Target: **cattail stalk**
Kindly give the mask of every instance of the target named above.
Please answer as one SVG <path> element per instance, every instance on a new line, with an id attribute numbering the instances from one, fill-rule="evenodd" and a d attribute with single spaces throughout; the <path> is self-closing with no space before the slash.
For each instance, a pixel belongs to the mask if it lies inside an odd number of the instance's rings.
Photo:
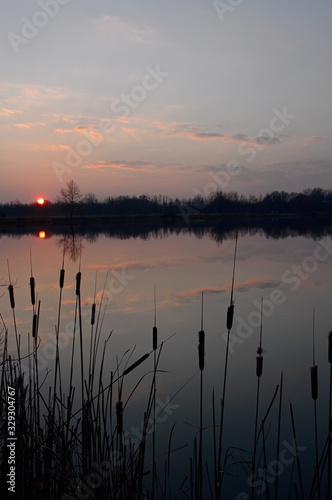
<path id="1" fill-rule="evenodd" d="M 315 308 L 313 311 L 313 324 L 312 328 L 313 334 L 313 365 L 310 369 L 311 377 L 311 395 L 313 400 L 314 406 L 314 429 L 315 441 L 316 463 L 316 473 L 315 471 L 316 476 L 318 496 L 318 500 L 320 500 L 321 496 L 320 491 L 319 463 L 318 437 L 317 412 L 318 387 L 318 367 L 315 362 Z"/>
<path id="2" fill-rule="evenodd" d="M 20 361 L 20 341 L 19 336 L 17 330 L 17 325 L 15 311 L 15 307 L 14 288 L 11 279 L 9 266 L 9 262 L 7 259 L 7 263 L 9 280 L 8 292 L 9 292 L 10 305 L 12 310 L 15 335 L 17 350 L 18 354 L 19 366 L 21 366 Z"/>
<path id="3" fill-rule="evenodd" d="M 283 382 L 283 373 L 281 373 L 280 386 L 279 406 L 278 417 L 278 423 L 277 440 L 276 461 L 276 470 L 275 491 L 275 500 L 278 500 L 279 478 L 279 460 L 280 444 L 281 426 L 282 404 Z"/>
<path id="4" fill-rule="evenodd" d="M 328 335 L 328 361 L 330 365 L 330 378 L 329 399 L 329 403 L 328 426 L 329 445 L 328 452 L 328 473 L 327 494 L 327 498 L 331 498 L 331 482 L 332 470 L 331 465 L 332 459 L 331 461 L 332 433 L 332 331 L 330 331 Z"/>
<path id="5" fill-rule="evenodd" d="M 294 442 L 295 446 L 297 467 L 299 476 L 301 493 L 301 499 L 304 500 L 304 490 L 302 478 L 302 474 L 299 456 L 298 451 L 297 437 L 296 432 L 294 417 L 292 405 L 293 404 L 289 403 L 290 409 L 292 426 Z"/>
<path id="6" fill-rule="evenodd" d="M 124 370 L 123 375 L 124 376 L 128 374 L 138 366 L 142 363 L 148 358 L 150 354 L 148 353 L 147 353 L 142 356 L 135 362 L 126 369 Z"/>
<path id="7" fill-rule="evenodd" d="M 262 355 L 263 351 L 262 344 L 263 322 L 263 298 L 261 298 L 261 306 L 260 329 L 260 338 L 259 347 L 257 348 L 256 367 L 257 384 L 256 397 L 256 405 L 255 420 L 254 443 L 253 466 L 253 475 L 255 475 L 256 469 L 256 464 L 257 442 L 258 417 L 259 404 L 260 388 L 260 379 L 262 375 L 263 367 L 263 357 Z M 254 499 L 255 495 L 254 485 L 252 491 L 252 500 Z"/>
<path id="8" fill-rule="evenodd" d="M 152 345 L 154 353 L 154 363 L 153 386 L 153 423 L 152 446 L 152 461 L 153 465 L 152 476 L 152 500 L 154 500 L 155 496 L 155 491 L 156 469 L 156 457 L 155 459 L 156 451 L 156 395 L 157 387 L 156 383 L 157 361 L 156 353 L 158 342 L 157 317 L 157 308 L 156 289 L 156 285 L 154 288 L 154 324 L 152 334 Z"/>
<path id="9" fill-rule="evenodd" d="M 204 368 L 205 346 L 205 333 L 203 329 L 203 292 L 202 290 L 201 309 L 201 329 L 198 334 L 199 338 L 198 349 L 199 364 L 200 376 L 200 430 L 199 434 L 200 438 L 199 444 L 198 465 L 198 486 L 199 500 L 203 499 L 203 458 L 202 460 L 203 452 L 203 372 Z"/>
<path id="10" fill-rule="evenodd" d="M 35 294 L 35 280 L 33 276 L 32 265 L 32 258 L 31 247 L 30 250 L 30 267 L 31 271 L 30 284 L 30 293 L 31 303 L 33 307 L 33 311 L 34 313 L 35 299 L 36 301 Z"/>
<path id="11" fill-rule="evenodd" d="M 227 337 L 225 358 L 224 373 L 221 407 L 220 430 L 219 438 L 218 461 L 218 468 L 215 472 L 215 476 L 216 500 L 220 497 L 221 492 L 222 472 L 221 462 L 222 460 L 222 452 L 223 430 L 224 425 L 225 403 L 226 398 L 227 376 L 228 368 L 229 346 L 230 331 L 232 327 L 233 323 L 234 311 L 234 303 L 233 299 L 234 289 L 235 272 L 236 260 L 238 237 L 238 231 L 236 234 L 234 254 L 233 267 L 232 280 L 231 291 L 230 304 L 227 311 L 226 328 L 227 326 Z"/>

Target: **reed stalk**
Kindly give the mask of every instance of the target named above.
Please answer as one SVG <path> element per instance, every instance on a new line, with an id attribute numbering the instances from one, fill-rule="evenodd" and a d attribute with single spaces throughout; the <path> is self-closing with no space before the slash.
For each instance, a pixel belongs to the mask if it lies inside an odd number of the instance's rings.
<path id="1" fill-rule="evenodd" d="M 152 335 L 152 345 L 154 357 L 153 376 L 153 422 L 152 445 L 152 500 L 156 499 L 155 498 L 156 469 L 156 402 L 157 382 L 156 377 L 157 373 L 157 359 L 156 354 L 158 342 L 157 317 L 157 308 L 156 289 L 156 285 L 154 288 L 154 323 Z"/>
<path id="2" fill-rule="evenodd" d="M 20 338 L 18 334 L 17 327 L 16 317 L 15 312 L 15 302 L 14 291 L 14 287 L 11 280 L 10 270 L 9 265 L 9 261 L 7 260 L 9 283 L 8 289 L 10 302 L 10 306 L 12 310 L 14 328 L 15 334 L 16 344 L 18 356 L 18 364 L 20 367 Z"/>
<path id="3" fill-rule="evenodd" d="M 262 345 L 263 323 L 263 298 L 261 298 L 261 308 L 260 323 L 259 346 L 257 349 L 256 366 L 257 385 L 256 394 L 256 402 L 255 419 L 254 442 L 253 465 L 253 474 L 255 477 L 256 471 L 256 464 L 257 442 L 258 416 L 259 405 L 260 389 L 260 380 L 262 375 L 263 367 L 263 355 L 262 357 L 263 350 Z M 254 485 L 252 491 L 252 500 L 254 500 L 255 496 Z"/>
<path id="4" fill-rule="evenodd" d="M 279 404 L 278 417 L 277 443 L 276 456 L 276 470 L 275 491 L 275 500 L 278 500 L 279 488 L 279 460 L 280 446 L 281 426 L 282 406 L 283 384 L 283 373 L 281 373 L 280 384 Z"/>
<path id="5" fill-rule="evenodd" d="M 332 445 L 332 331 L 330 331 L 328 335 L 328 361 L 330 365 L 330 375 L 329 394 L 329 398 L 328 421 L 328 444 L 329 442 L 328 449 L 328 465 L 327 472 L 328 476 L 327 483 L 327 498 L 331 498 L 331 483 L 332 469 L 331 465 L 332 459 L 331 461 Z"/>
<path id="6" fill-rule="evenodd" d="M 316 464 L 315 471 L 315 475 L 317 484 L 318 500 L 320 500 L 321 496 L 320 486 L 319 467 L 319 460 L 318 437 L 317 412 L 318 386 L 318 367 L 315 362 L 315 308 L 313 311 L 312 337 L 313 357 L 313 364 L 310 369 L 311 375 L 311 396 L 313 400 L 314 410 L 314 428 L 315 448 Z"/>
<path id="7" fill-rule="evenodd" d="M 199 366 L 200 374 L 200 408 L 199 412 L 200 416 L 199 433 L 199 441 L 198 464 L 198 496 L 199 500 L 203 500 L 203 434 L 203 376 L 205 357 L 205 333 L 203 327 L 203 292 L 202 290 L 201 303 L 201 329 L 198 334 L 199 338 L 198 349 Z"/>
<path id="8" fill-rule="evenodd" d="M 298 471 L 300 486 L 301 496 L 301 500 L 304 500 L 304 489 L 302 477 L 302 473 L 299 455 L 297 451 L 298 450 L 297 437 L 295 423 L 293 410 L 292 405 L 290 402 L 289 404 L 291 416 L 292 428 L 296 452 L 296 462 Z"/>
<path id="9" fill-rule="evenodd" d="M 234 289 L 235 273 L 236 261 L 238 238 L 238 233 L 237 231 L 235 241 L 233 266 L 230 303 L 227 312 L 226 329 L 227 327 L 227 337 L 225 357 L 224 372 L 222 395 L 221 406 L 220 429 L 219 439 L 218 456 L 217 469 L 215 472 L 215 477 L 216 499 L 220 498 L 221 492 L 221 486 L 223 475 L 221 466 L 222 458 L 223 430 L 224 424 L 225 406 L 228 368 L 229 346 L 230 332 L 233 324 L 234 310 L 234 303 L 233 299 Z"/>

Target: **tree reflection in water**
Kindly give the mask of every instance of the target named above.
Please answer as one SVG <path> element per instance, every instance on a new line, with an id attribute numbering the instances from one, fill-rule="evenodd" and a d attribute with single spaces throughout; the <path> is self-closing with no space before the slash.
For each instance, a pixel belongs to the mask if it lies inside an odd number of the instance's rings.
<path id="1" fill-rule="evenodd" d="M 83 247 L 83 238 L 84 237 L 73 231 L 69 232 L 71 233 L 62 234 L 61 238 L 57 241 L 58 245 L 62 250 L 63 254 L 68 256 L 71 261 L 75 263 L 80 257 L 82 252 Z"/>

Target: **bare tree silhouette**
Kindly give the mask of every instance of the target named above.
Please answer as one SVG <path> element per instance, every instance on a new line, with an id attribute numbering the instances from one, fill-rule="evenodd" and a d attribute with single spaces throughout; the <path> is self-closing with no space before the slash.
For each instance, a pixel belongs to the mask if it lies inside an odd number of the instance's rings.
<path id="1" fill-rule="evenodd" d="M 75 210 L 78 206 L 82 198 L 82 194 L 78 185 L 72 180 L 69 180 L 65 188 L 61 188 L 60 193 L 57 198 L 57 202 L 62 204 L 67 212 L 70 216 L 72 218 L 74 214 Z"/>

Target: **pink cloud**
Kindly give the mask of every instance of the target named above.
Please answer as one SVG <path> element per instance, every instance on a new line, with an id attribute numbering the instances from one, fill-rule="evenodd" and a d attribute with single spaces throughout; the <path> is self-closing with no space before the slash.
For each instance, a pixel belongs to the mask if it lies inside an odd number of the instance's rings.
<path id="1" fill-rule="evenodd" d="M 11 116 L 17 114 L 22 114 L 23 112 L 19 110 L 10 109 L 4 108 L 3 107 L 0 111 L 0 116 Z"/>
<path id="2" fill-rule="evenodd" d="M 47 124 L 43 122 L 35 122 L 33 123 L 29 122 L 25 122 L 23 123 L 16 123 L 15 126 L 19 128 L 31 129 L 32 128 L 38 126 L 44 126 Z"/>
<path id="3" fill-rule="evenodd" d="M 42 145 L 34 144 L 30 144 L 27 146 L 29 150 L 34 151 L 58 151 L 69 150 L 70 148 L 66 145 L 61 144 L 57 145 L 51 144 Z"/>

